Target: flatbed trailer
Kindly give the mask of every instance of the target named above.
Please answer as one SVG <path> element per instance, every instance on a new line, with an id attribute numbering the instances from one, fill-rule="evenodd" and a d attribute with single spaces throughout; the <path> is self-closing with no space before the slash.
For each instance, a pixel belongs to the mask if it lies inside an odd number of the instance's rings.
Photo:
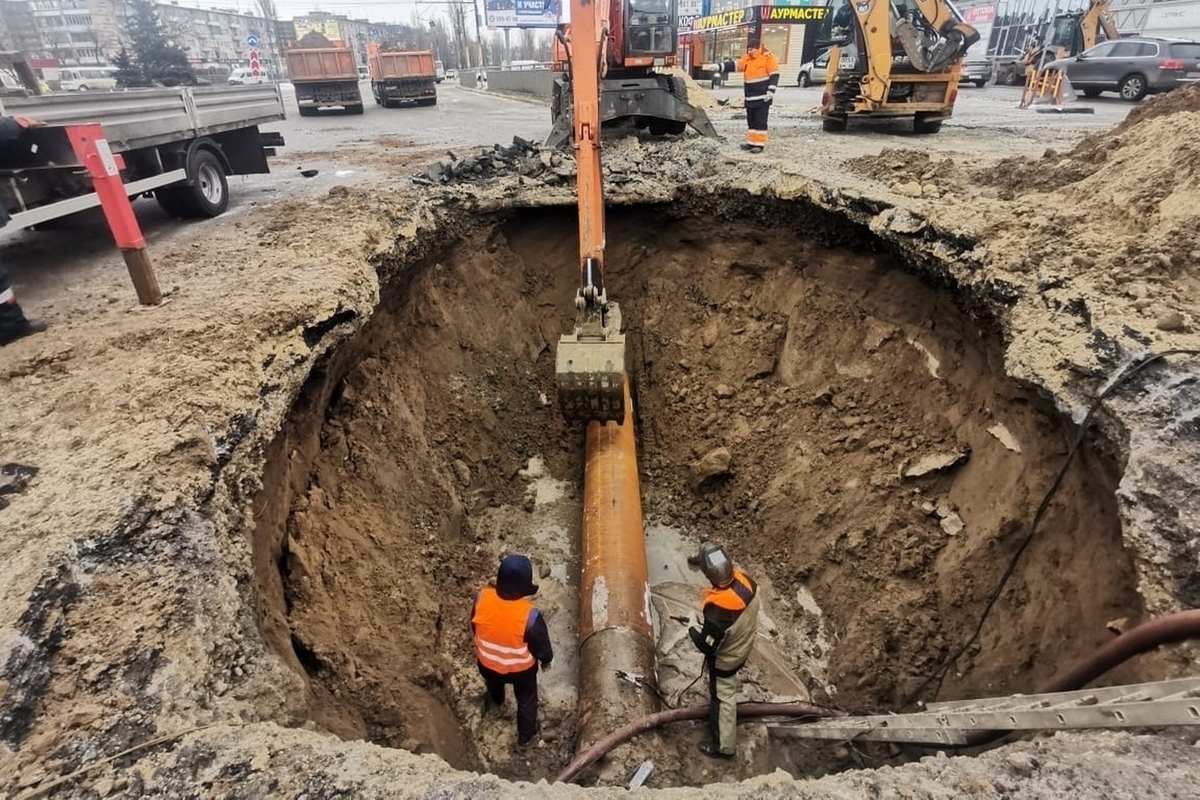
<path id="1" fill-rule="evenodd" d="M 105 133 L 100 155 L 121 156 L 120 176 L 129 198 L 152 194 L 167 213 L 180 218 L 216 217 L 228 206 L 228 175 L 269 173 L 268 159 L 284 141 L 278 133 L 260 131 L 259 126 L 287 118 L 279 88 L 275 85 L 140 89 L 108 93 L 80 93 L 3 98 L 0 109 L 4 115 L 29 117 L 45 123 L 45 127 L 26 129 L 16 141 L 0 145 L 0 203 L 9 216 L 9 227 L 25 228 L 101 205 L 91 180 L 68 140 L 67 127 L 99 123 Z"/>

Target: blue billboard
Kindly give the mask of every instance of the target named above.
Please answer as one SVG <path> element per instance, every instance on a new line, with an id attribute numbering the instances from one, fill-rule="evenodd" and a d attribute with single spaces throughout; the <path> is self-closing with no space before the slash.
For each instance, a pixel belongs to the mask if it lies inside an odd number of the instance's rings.
<path id="1" fill-rule="evenodd" d="M 528 28 L 553 28 L 558 25 L 562 11 L 562 0 L 485 0 L 485 9 L 486 25 L 490 28 L 505 27 Z"/>

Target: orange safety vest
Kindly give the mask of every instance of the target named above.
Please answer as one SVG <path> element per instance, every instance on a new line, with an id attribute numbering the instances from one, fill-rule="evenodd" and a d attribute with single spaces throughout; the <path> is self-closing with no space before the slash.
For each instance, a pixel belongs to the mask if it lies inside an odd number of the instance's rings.
<path id="1" fill-rule="evenodd" d="M 756 593 L 756 586 L 750 578 L 739 569 L 734 568 L 734 580 L 729 586 L 722 589 L 706 588 L 702 607 L 711 603 L 727 611 L 739 612 L 745 610 Z"/>
<path id="2" fill-rule="evenodd" d="M 535 606 L 527 599 L 506 600 L 501 598 L 494 587 L 489 586 L 480 591 L 473 619 L 475 634 L 475 647 L 478 660 L 484 666 L 500 674 L 521 672 L 534 666 L 536 662 L 524 640 L 529 617 Z"/>
<path id="3" fill-rule="evenodd" d="M 780 68 L 778 60 L 774 54 L 764 47 L 742 56 L 737 63 L 737 69 L 744 73 L 743 87 L 745 100 L 751 102 L 761 101 L 765 100 L 769 90 L 773 85 L 778 83 Z"/>

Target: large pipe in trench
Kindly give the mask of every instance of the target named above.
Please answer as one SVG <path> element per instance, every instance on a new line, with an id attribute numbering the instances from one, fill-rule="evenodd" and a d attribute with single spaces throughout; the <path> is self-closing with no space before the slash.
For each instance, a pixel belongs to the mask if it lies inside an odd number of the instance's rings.
<path id="1" fill-rule="evenodd" d="M 657 710 L 657 696 L 618 677 L 618 670 L 644 678 L 652 687 L 656 682 L 654 667 L 654 644 L 631 394 L 627 375 L 625 379 L 625 415 L 623 424 L 590 422 L 586 432 L 580 587 L 578 718 L 578 751 L 584 751 L 613 730 Z"/>

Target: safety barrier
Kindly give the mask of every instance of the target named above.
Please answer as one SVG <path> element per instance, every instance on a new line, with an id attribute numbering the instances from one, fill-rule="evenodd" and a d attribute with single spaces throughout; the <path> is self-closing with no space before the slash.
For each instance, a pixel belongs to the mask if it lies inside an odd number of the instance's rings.
<path id="1" fill-rule="evenodd" d="M 548 68 L 520 68 L 508 70 L 504 69 L 488 68 L 486 72 L 486 85 L 489 90 L 523 93 L 548 98 L 552 96 L 554 79 L 558 73 Z"/>

